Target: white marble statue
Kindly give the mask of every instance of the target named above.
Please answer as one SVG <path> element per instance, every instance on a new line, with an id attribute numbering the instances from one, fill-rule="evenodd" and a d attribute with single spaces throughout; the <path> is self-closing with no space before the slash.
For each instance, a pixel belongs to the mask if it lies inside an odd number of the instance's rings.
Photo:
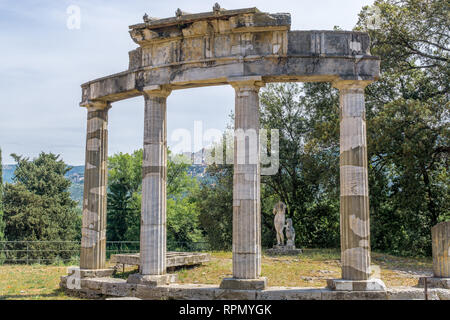
<path id="1" fill-rule="evenodd" d="M 274 206 L 273 213 L 275 216 L 274 220 L 274 224 L 276 231 L 277 245 L 280 246 L 284 245 L 284 235 L 283 231 L 285 226 L 285 215 L 286 205 L 282 202 L 280 201 Z"/>
<path id="2" fill-rule="evenodd" d="M 286 235 L 287 241 L 286 245 L 289 246 L 295 246 L 295 228 L 294 230 L 292 219 L 288 218 L 287 220 L 286 218 Z"/>

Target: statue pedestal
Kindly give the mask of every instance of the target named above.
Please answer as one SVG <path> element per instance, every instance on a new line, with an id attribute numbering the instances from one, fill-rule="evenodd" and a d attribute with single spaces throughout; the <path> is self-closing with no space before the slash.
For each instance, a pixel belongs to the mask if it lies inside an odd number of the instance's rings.
<path id="1" fill-rule="evenodd" d="M 289 244 L 285 245 L 274 245 L 272 249 L 269 249 L 265 252 L 269 255 L 297 255 L 302 253 L 302 250 L 295 247 L 296 246 L 292 244 Z"/>

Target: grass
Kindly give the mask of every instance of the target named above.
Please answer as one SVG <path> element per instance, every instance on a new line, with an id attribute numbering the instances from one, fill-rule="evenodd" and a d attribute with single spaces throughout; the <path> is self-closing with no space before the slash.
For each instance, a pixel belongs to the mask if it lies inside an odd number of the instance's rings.
<path id="1" fill-rule="evenodd" d="M 341 274 L 340 258 L 340 254 L 339 250 L 316 249 L 310 249 L 297 256 L 276 256 L 274 257 L 263 255 L 262 260 L 262 275 L 268 278 L 269 286 L 300 287 L 326 287 L 326 279 L 335 278 L 340 278 Z M 417 286 L 418 274 L 430 273 L 432 269 L 432 263 L 431 259 L 402 258 L 374 252 L 372 255 L 372 265 L 378 266 L 381 270 L 379 277 L 384 281 L 387 286 Z M 192 283 L 219 284 L 222 278 L 231 276 L 232 261 L 230 252 L 219 252 L 211 254 L 211 261 L 203 266 L 194 268 L 185 268 L 177 271 L 180 283 Z"/>
<path id="2" fill-rule="evenodd" d="M 67 267 L 63 266 L 57 266 L 37 265 L 0 265 L 0 300 L 4 299 L 25 300 L 71 300 L 76 299 L 65 295 L 63 291 L 59 289 L 60 276 L 67 274 Z"/>
<path id="3" fill-rule="evenodd" d="M 299 256 L 272 256 L 262 255 L 262 275 L 268 278 L 269 286 L 304 287 L 324 287 L 328 278 L 340 278 L 340 257 L 339 250 L 329 249 L 307 249 Z M 63 266 L 23 265 L 2 265 L 0 269 L 0 299 L 50 299 L 54 300 L 67 299 L 75 299 L 65 295 L 59 288 L 59 277 L 66 274 L 67 267 Z M 380 277 L 388 287 L 399 286 L 416 286 L 419 275 L 426 273 L 431 274 L 432 264 L 431 258 L 405 258 L 374 252 L 372 252 L 372 264 L 380 268 Z M 222 278 L 231 276 L 232 264 L 232 252 L 213 252 L 211 256 L 211 261 L 201 266 L 177 269 L 180 283 L 198 283 L 219 285 Z M 125 278 L 131 273 L 137 272 L 137 267 L 127 267 L 125 273 L 117 272 L 116 277 Z"/>

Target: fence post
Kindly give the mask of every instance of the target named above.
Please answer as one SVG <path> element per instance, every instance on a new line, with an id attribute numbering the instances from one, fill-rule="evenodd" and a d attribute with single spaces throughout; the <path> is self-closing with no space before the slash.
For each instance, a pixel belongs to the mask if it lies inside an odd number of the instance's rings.
<path id="1" fill-rule="evenodd" d="M 29 246 L 27 241 L 26 256 L 26 260 L 28 266 L 29 263 Z"/>

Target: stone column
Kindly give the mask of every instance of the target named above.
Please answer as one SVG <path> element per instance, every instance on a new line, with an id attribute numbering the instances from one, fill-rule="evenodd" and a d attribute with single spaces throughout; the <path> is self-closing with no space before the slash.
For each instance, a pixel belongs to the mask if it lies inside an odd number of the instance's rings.
<path id="1" fill-rule="evenodd" d="M 370 83 L 366 81 L 340 81 L 333 84 L 340 90 L 340 225 L 341 247 L 342 281 L 328 284 L 335 290 L 385 290 L 384 284 L 380 280 L 368 280 L 371 274 L 369 206 L 368 175 L 366 132 L 365 105 L 364 89 Z"/>
<path id="2" fill-rule="evenodd" d="M 445 221 L 447 222 L 442 222 L 436 225 L 432 228 L 432 245 L 433 265 L 433 269 L 434 277 L 442 278 L 446 278 L 450 280 L 450 258 L 449 260 L 450 252 L 450 221 Z"/>
<path id="3" fill-rule="evenodd" d="M 107 178 L 108 135 L 107 128 L 109 104 L 105 102 L 95 102 L 85 105 L 88 111 L 87 116 L 87 128 L 84 187 L 81 248 L 80 259 L 80 269 L 100 270 L 105 268 L 106 252 L 106 224 L 107 204 L 106 200 Z"/>
<path id="4" fill-rule="evenodd" d="M 432 238 L 433 273 L 433 277 L 423 277 L 419 278 L 419 287 L 423 287 L 426 281 L 427 287 L 450 289 L 450 258 L 449 260 L 450 252 L 450 220 L 436 224 L 431 230 Z"/>
<path id="5" fill-rule="evenodd" d="M 244 77 L 229 79 L 229 83 L 235 88 L 235 131 L 234 154 L 233 199 L 233 279 L 223 279 L 221 287 L 229 289 L 264 289 L 266 285 L 266 278 L 260 278 L 261 268 L 261 227 L 260 204 L 260 173 L 259 120 L 259 91 L 263 84 L 261 77 Z"/>
<path id="6" fill-rule="evenodd" d="M 142 196 L 141 223 L 140 248 L 140 271 L 141 275 L 164 275 L 166 272 L 166 188 L 167 166 L 167 134 L 166 101 L 171 91 L 165 87 L 161 86 L 153 86 L 144 88 L 145 107 L 144 124 L 144 149 L 142 175 L 143 173 Z"/>

